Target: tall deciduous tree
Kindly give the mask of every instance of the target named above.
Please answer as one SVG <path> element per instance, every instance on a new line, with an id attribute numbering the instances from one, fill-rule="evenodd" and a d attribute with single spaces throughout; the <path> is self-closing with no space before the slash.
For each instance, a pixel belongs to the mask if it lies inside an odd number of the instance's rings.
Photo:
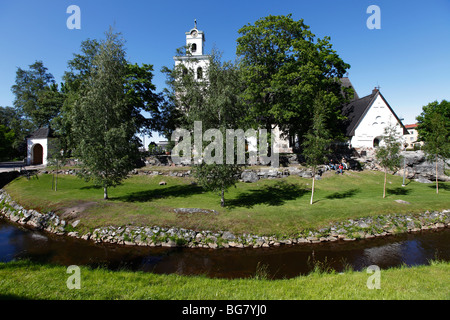
<path id="1" fill-rule="evenodd" d="M 45 126 L 49 126 L 51 121 L 60 111 L 63 101 L 63 95 L 59 92 L 53 76 L 44 65 L 42 61 L 37 61 L 29 66 L 29 70 L 25 70 L 18 68 L 16 75 L 15 85 L 12 86 L 12 91 L 15 95 L 14 106 L 21 116 L 30 120 L 33 124 L 35 129 Z"/>
<path id="2" fill-rule="evenodd" d="M 66 96 L 61 114 L 54 122 L 54 126 L 59 134 L 61 139 L 66 140 L 66 149 L 76 148 L 77 140 L 72 139 L 71 130 L 72 122 L 71 114 L 74 109 L 75 103 L 90 84 L 89 81 L 96 72 L 98 67 L 96 65 L 94 59 L 99 53 L 101 44 L 98 40 L 92 39 L 87 39 L 81 43 L 80 53 L 74 54 L 74 58 L 68 62 L 69 70 L 65 72 L 63 79 Z M 123 80 L 126 102 L 133 115 L 136 125 L 139 129 L 139 132 L 147 134 L 151 136 L 151 132 L 159 129 L 161 121 L 160 118 L 159 105 L 161 101 L 161 96 L 155 92 L 156 88 L 152 82 L 153 78 L 153 66 L 149 64 L 133 64 L 127 61 L 123 76 Z"/>
<path id="3" fill-rule="evenodd" d="M 23 118 L 15 108 L 11 107 L 0 107 L 0 125 L 4 125 L 7 129 L 7 131 L 13 131 L 14 135 L 14 139 L 10 145 L 8 141 L 9 146 L 8 150 L 8 158 L 12 159 L 19 157 L 23 158 L 26 153 L 26 145 L 25 138 L 29 133 L 33 127 L 30 121 Z M 9 138 L 6 140 L 10 141 L 11 133 L 9 133 Z"/>
<path id="4" fill-rule="evenodd" d="M 312 126 L 308 132 L 304 137 L 303 150 L 307 165 L 312 168 L 312 193 L 311 195 L 310 204 L 313 204 L 315 181 L 315 176 L 317 172 L 317 167 L 326 161 L 326 155 L 329 150 L 329 146 L 332 141 L 329 130 L 326 125 L 327 116 L 327 110 L 322 95 L 318 94 L 314 101 L 313 109 L 314 109 Z"/>
<path id="5" fill-rule="evenodd" d="M 296 21 L 292 19 L 291 14 L 286 16 L 270 16 L 257 20 L 253 25 L 249 24 L 239 30 L 240 36 L 237 40 L 237 53 L 239 57 L 245 86 L 244 98 L 251 106 L 251 118 L 270 131 L 271 126 L 278 125 L 282 131 L 287 132 L 291 136 L 297 135 L 301 139 L 311 126 L 314 112 L 312 107 L 316 93 L 320 91 L 329 93 L 324 97 L 328 111 L 327 125 L 335 138 L 343 133 L 341 108 L 346 101 L 351 98 L 353 94 L 352 90 L 341 88 L 340 80 L 350 66 L 342 60 L 332 48 L 329 37 L 317 39 L 308 26 L 304 24 L 303 20 Z"/>
<path id="6" fill-rule="evenodd" d="M 450 158 L 450 101 L 442 100 L 439 104 L 437 100 L 423 107 L 422 113 L 416 118 L 418 122 L 418 126 L 419 140 L 425 141 L 423 149 L 427 154 L 428 160 L 435 160 L 436 170 L 436 193 L 439 193 L 438 174 L 438 165 L 439 159 L 443 160 L 444 164 L 446 159 Z"/>
<path id="7" fill-rule="evenodd" d="M 138 127 L 134 118 L 135 111 L 128 102 L 124 83 L 124 79 L 128 72 L 124 42 L 117 33 L 113 33 L 111 29 L 106 34 L 106 39 L 101 43 L 97 53 L 93 58 L 90 72 L 88 76 L 88 84 L 81 89 L 80 98 L 76 100 L 72 113 L 72 121 L 73 131 L 78 142 L 76 152 L 82 161 L 84 169 L 82 175 L 88 180 L 92 180 L 98 185 L 102 186 L 104 190 L 104 199 L 108 199 L 108 187 L 118 185 L 134 167 L 139 154 L 138 149 L 139 141 L 135 135 L 138 131 Z"/>
<path id="8" fill-rule="evenodd" d="M 171 101 L 173 113 L 170 118 L 174 124 L 180 125 L 192 132 L 194 128 L 194 121 L 202 121 L 202 136 L 209 129 L 216 129 L 221 138 L 211 137 L 212 141 L 219 143 L 218 147 L 222 151 L 216 150 L 210 155 L 203 154 L 203 157 L 208 156 L 217 160 L 213 163 L 202 162 L 194 165 L 194 174 L 200 184 L 207 190 L 220 193 L 221 199 L 221 207 L 225 206 L 225 193 L 228 188 L 235 185 L 241 175 L 242 167 L 236 159 L 236 149 L 226 151 L 223 137 L 226 137 L 226 130 L 242 128 L 244 131 L 246 125 L 243 121 L 246 111 L 239 98 L 242 88 L 239 71 L 235 64 L 230 62 L 222 62 L 220 54 L 214 50 L 211 55 L 208 68 L 204 72 L 203 80 L 195 80 L 194 70 L 190 70 L 183 65 L 179 65 L 172 70 L 164 69 L 168 75 L 169 82 L 171 90 L 169 100 Z M 226 155 L 228 151 L 234 157 L 233 163 L 227 163 Z M 211 142 L 203 141 L 201 148 Z"/>
<path id="9" fill-rule="evenodd" d="M 9 160 L 11 159 L 14 153 L 13 144 L 15 138 L 15 134 L 14 131 L 8 128 L 0 123 L 0 161 Z"/>
<path id="10" fill-rule="evenodd" d="M 383 198 L 387 197 L 386 196 L 387 170 L 396 171 L 400 168 L 401 160 L 402 158 L 400 154 L 401 148 L 401 143 L 400 138 L 397 131 L 397 125 L 389 124 L 385 129 L 383 138 L 382 143 L 376 150 L 376 158 L 381 167 L 383 167 L 385 175 L 384 174 L 384 179 Z"/>

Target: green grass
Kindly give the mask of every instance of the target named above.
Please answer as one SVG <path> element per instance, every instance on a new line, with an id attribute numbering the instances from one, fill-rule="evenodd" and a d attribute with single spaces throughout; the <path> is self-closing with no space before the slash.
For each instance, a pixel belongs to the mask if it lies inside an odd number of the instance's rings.
<path id="1" fill-rule="evenodd" d="M 216 299 L 231 300 L 272 300 L 276 299 L 289 300 L 299 299 L 340 300 L 364 300 L 383 299 L 398 300 L 405 299 L 448 300 L 450 296 L 450 262 L 432 262 L 430 266 L 404 267 L 382 270 L 380 274 L 380 289 L 367 289 L 367 281 L 370 275 L 364 271 L 359 272 L 347 271 L 341 274 L 316 272 L 291 279 L 277 280 L 257 279 L 256 277 L 244 279 L 212 279 L 202 276 L 159 275 L 150 273 L 123 271 L 114 271 L 81 267 L 80 276 L 81 288 L 69 290 L 65 284 L 70 276 L 64 266 L 40 265 L 25 261 L 0 263 L 0 299 L 50 299 L 54 300 L 65 299 L 102 299 L 106 300 L 117 299 L 126 300 L 130 299 L 177 300 L 212 300 Z"/>
<path id="2" fill-rule="evenodd" d="M 366 172 L 347 172 L 343 175 L 325 174 L 322 180 L 316 182 L 314 204 L 310 206 L 311 180 L 293 176 L 281 179 L 266 179 L 253 183 L 238 183 L 236 188 L 230 188 L 226 195 L 226 208 L 220 208 L 220 195 L 210 192 L 204 192 L 202 188 L 191 184 L 192 179 L 166 176 L 145 176 L 137 175 L 125 180 L 123 185 L 109 189 L 110 200 L 106 201 L 102 200 L 103 190 L 73 176 L 59 175 L 57 193 L 51 190 L 53 176 L 44 174 L 31 179 L 19 178 L 12 182 L 4 188 L 13 199 L 25 207 L 44 212 L 51 210 L 61 214 L 68 208 L 87 205 L 84 211 L 76 215 L 67 215 L 67 220 L 81 219 L 81 225 L 85 228 L 93 228 L 106 225 L 147 225 L 174 226 L 199 230 L 228 230 L 238 233 L 244 232 L 264 235 L 295 235 L 301 230 L 324 227 L 333 222 L 368 216 L 397 213 L 416 213 L 450 208 L 450 183 L 440 183 L 439 194 L 435 194 L 435 184 L 422 184 L 408 180 L 407 187 L 402 187 L 402 176 L 388 176 L 387 197 L 383 200 L 383 173 L 368 171 Z M 211 209 L 216 210 L 219 214 L 202 214 L 190 215 L 176 214 L 172 209 L 181 207 Z M 410 205 L 395 203 L 397 199 L 408 201 Z M 158 185 L 161 180 L 167 181 L 167 185 Z"/>

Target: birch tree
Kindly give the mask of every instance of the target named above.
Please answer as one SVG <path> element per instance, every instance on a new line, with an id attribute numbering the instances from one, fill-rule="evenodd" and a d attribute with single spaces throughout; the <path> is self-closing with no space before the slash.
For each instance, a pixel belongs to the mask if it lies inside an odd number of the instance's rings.
<path id="1" fill-rule="evenodd" d="M 140 143 L 136 135 L 139 129 L 134 117 L 135 113 L 134 107 L 128 103 L 124 82 L 127 72 L 127 64 L 124 47 L 124 42 L 118 34 L 110 30 L 106 34 L 106 39 L 102 41 L 98 51 L 93 60 L 87 85 L 83 87 L 80 96 L 76 101 L 72 113 L 72 124 L 77 144 L 75 155 L 81 159 L 83 165 L 80 175 L 88 181 L 92 180 L 97 185 L 103 187 L 104 193 L 104 199 L 108 199 L 108 188 L 119 185 L 122 181 L 134 167 L 139 155 L 138 147 Z"/>
<path id="2" fill-rule="evenodd" d="M 303 154 L 305 157 L 307 165 L 312 169 L 312 190 L 310 202 L 311 206 L 313 203 L 314 194 L 315 188 L 315 178 L 318 166 L 326 161 L 326 155 L 329 150 L 329 146 L 331 141 L 329 130 L 326 125 L 327 115 L 324 99 L 318 94 L 314 101 L 313 109 L 314 109 L 311 129 L 304 135 L 303 149 Z"/>
<path id="3" fill-rule="evenodd" d="M 400 167 L 402 158 L 400 154 L 401 148 L 401 144 L 399 136 L 396 129 L 396 125 L 389 124 L 385 129 L 383 139 L 383 145 L 377 147 L 376 152 L 376 158 L 379 164 L 384 170 L 384 177 L 383 198 L 385 198 L 386 194 L 387 174 L 388 170 L 393 171 L 397 171 Z"/>

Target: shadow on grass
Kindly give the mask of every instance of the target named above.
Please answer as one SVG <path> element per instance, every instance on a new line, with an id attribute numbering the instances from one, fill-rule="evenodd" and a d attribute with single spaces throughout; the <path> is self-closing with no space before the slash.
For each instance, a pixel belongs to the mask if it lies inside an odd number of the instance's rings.
<path id="1" fill-rule="evenodd" d="M 358 189 L 351 189 L 343 192 L 336 192 L 330 195 L 326 196 L 327 199 L 343 199 L 352 197 L 361 191 Z"/>
<path id="2" fill-rule="evenodd" d="M 98 190 L 99 189 L 103 189 L 103 187 L 98 185 L 93 185 L 91 186 L 85 186 L 80 188 L 80 190 L 89 190 L 94 189 Z"/>
<path id="3" fill-rule="evenodd" d="M 230 208 L 239 207 L 243 207 L 250 208 L 259 204 L 265 204 L 271 206 L 281 206 L 288 200 L 294 200 L 301 197 L 310 191 L 297 184 L 292 184 L 282 181 L 270 186 L 265 186 L 259 189 L 254 189 L 244 193 L 239 194 L 236 198 L 227 200 L 226 206 Z"/>
<path id="4" fill-rule="evenodd" d="M 408 195 L 411 191 L 411 189 L 406 189 L 403 187 L 399 187 L 392 189 L 388 189 L 386 190 L 387 194 L 394 195 Z"/>
<path id="5" fill-rule="evenodd" d="M 194 185 L 177 185 L 163 188 L 159 188 L 130 193 L 130 194 L 118 197 L 111 197 L 110 200 L 116 200 L 126 202 L 147 202 L 151 201 L 155 199 L 159 199 L 173 197 L 186 197 L 197 194 L 201 193 L 204 191 L 202 187 Z"/>
<path id="6" fill-rule="evenodd" d="M 448 184 L 441 182 L 438 183 L 438 188 L 439 190 L 443 190 L 450 191 L 450 184 L 446 183 Z M 428 188 L 430 188 L 436 190 L 436 184 L 434 181 L 433 185 L 429 185 Z"/>

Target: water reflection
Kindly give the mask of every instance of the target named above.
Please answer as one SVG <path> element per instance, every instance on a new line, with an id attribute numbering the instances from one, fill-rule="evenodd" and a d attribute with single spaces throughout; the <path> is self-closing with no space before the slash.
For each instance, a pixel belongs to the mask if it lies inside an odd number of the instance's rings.
<path id="1" fill-rule="evenodd" d="M 268 277 L 273 279 L 293 277 L 310 272 L 317 265 L 326 266 L 340 272 L 349 266 L 355 270 L 360 270 L 374 264 L 383 269 L 404 264 L 409 265 L 427 264 L 430 259 L 450 260 L 450 228 L 436 232 L 430 231 L 418 233 L 348 242 L 323 243 L 311 245 L 283 246 L 275 248 L 241 249 L 236 248 L 215 250 L 209 249 L 129 247 L 106 244 L 95 244 L 91 242 L 48 234 L 34 231 L 0 220 L 0 261 L 4 262 L 24 258 L 39 262 L 58 264 L 68 266 L 73 264 L 78 265 L 101 266 L 113 269 L 126 269 L 168 274 L 173 273 L 188 275 L 206 275 L 210 277 L 226 278 L 249 277 L 254 276 L 258 269 L 263 268 Z"/>

